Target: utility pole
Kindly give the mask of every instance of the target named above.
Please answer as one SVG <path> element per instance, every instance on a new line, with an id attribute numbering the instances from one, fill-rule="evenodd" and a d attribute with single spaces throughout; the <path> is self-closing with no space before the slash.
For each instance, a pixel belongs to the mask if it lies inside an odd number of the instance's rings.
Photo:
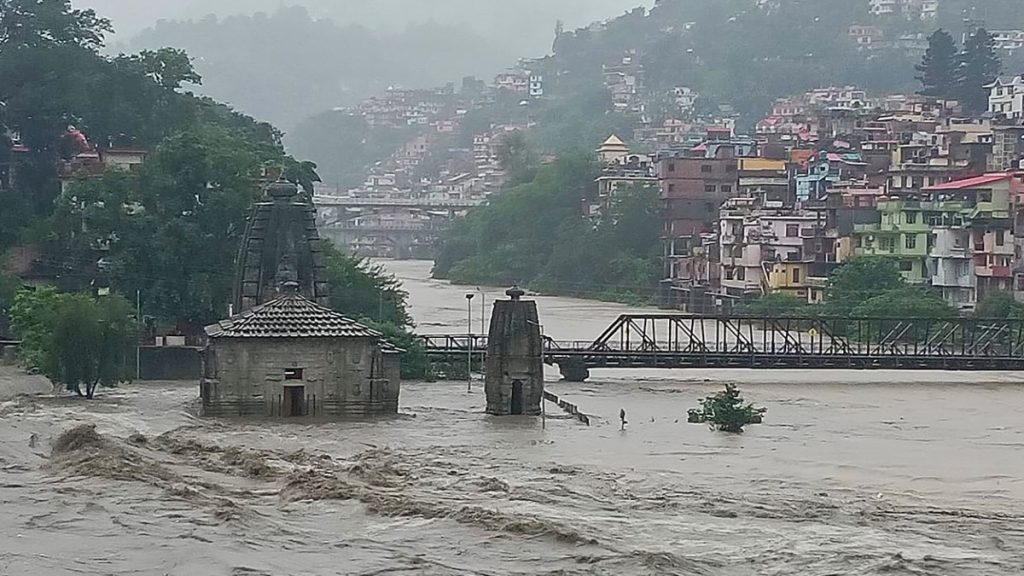
<path id="1" fill-rule="evenodd" d="M 472 388 L 472 359 L 473 351 L 472 316 L 472 301 L 475 295 L 472 293 L 466 293 L 467 305 L 467 392 L 471 392 Z"/>
<path id="2" fill-rule="evenodd" d="M 477 291 L 481 294 L 480 315 L 480 329 L 481 335 L 486 335 L 487 331 L 485 325 L 486 299 L 486 295 L 484 291 L 479 287 L 477 287 Z"/>
<path id="3" fill-rule="evenodd" d="M 142 333 L 137 334 L 136 357 L 136 380 L 141 380 L 141 342 Z M 144 328 L 144 321 L 141 312 L 141 290 L 137 290 L 137 323 L 140 328 Z"/>

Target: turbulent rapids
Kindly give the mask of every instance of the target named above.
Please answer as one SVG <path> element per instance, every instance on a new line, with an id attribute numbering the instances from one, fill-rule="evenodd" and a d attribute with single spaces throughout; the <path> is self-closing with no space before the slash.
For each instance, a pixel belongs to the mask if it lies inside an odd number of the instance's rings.
<path id="1" fill-rule="evenodd" d="M 486 418 L 479 386 L 470 394 L 458 383 L 411 383 L 404 388 L 399 417 L 338 423 L 200 420 L 191 413 L 197 387 L 190 383 L 150 383 L 106 391 L 94 402 L 48 397 L 13 397 L 0 403 L 0 574 L 165 574 L 184 575 L 458 574 L 903 575 L 1018 575 L 1024 565 L 1024 439 L 1017 409 L 1024 397 L 1018 375 L 867 372 L 736 372 L 597 371 L 589 384 L 552 384 L 552 389 L 592 416 L 592 427 L 564 417 L 549 417 L 544 430 L 538 418 Z M 686 423 L 686 409 L 728 380 L 740 383 L 749 399 L 770 408 L 767 422 L 740 436 L 720 435 Z M 417 321 L 435 331 L 465 329 L 463 290 L 427 280 L 423 263 L 392 264 L 410 291 Z M 590 332 L 626 308 L 544 297 L 539 301 L 547 332 L 563 339 Z M 631 426 L 619 431 L 618 410 L 627 409 Z"/>

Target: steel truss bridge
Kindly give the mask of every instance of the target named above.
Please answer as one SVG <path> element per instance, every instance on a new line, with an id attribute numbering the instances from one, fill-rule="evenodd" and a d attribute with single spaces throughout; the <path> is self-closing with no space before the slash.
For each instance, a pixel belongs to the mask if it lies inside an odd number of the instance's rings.
<path id="1" fill-rule="evenodd" d="M 602 368 L 888 369 L 909 370 L 1024 370 L 1024 320 L 856 318 L 778 318 L 668 314 L 627 314 L 621 316 L 593 341 L 558 341 L 545 337 L 544 362 L 559 367 L 567 380 L 581 381 L 589 377 L 589 369 Z M 421 335 L 428 355 L 433 360 L 457 362 L 471 355 L 478 359 L 486 355 L 486 335 Z"/>

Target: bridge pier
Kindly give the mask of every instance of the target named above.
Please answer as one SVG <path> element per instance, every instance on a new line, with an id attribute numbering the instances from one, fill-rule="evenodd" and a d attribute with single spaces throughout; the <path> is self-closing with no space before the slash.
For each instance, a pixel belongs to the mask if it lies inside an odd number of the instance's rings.
<path id="1" fill-rule="evenodd" d="M 556 363 L 559 368 L 560 373 L 565 381 L 581 383 L 586 381 L 589 377 L 590 373 L 584 361 L 578 358 L 571 358 L 557 361 Z"/>
<path id="2" fill-rule="evenodd" d="M 540 332 L 536 302 L 520 300 L 524 292 L 516 287 L 506 291 L 511 300 L 495 300 L 488 337 L 485 377 L 485 389 L 487 401 L 487 413 L 494 415 L 540 415 L 544 389 L 543 355 L 544 342 Z"/>

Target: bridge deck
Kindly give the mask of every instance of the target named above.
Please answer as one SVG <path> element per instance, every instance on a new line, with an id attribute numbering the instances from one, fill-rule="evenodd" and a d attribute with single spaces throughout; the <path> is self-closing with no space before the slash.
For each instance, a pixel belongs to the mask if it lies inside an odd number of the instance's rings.
<path id="1" fill-rule="evenodd" d="M 672 314 L 622 315 L 594 341 L 559 342 L 549 339 L 545 340 L 544 361 L 550 364 L 572 364 L 580 368 L 759 368 L 947 370 L 1024 370 L 1024 322 L 1016 320 L 953 319 L 949 320 L 868 318 L 846 319 L 725 317 Z M 464 358 L 472 350 L 473 355 L 486 355 L 487 337 L 478 335 L 421 336 L 429 357 L 436 359 Z"/>

